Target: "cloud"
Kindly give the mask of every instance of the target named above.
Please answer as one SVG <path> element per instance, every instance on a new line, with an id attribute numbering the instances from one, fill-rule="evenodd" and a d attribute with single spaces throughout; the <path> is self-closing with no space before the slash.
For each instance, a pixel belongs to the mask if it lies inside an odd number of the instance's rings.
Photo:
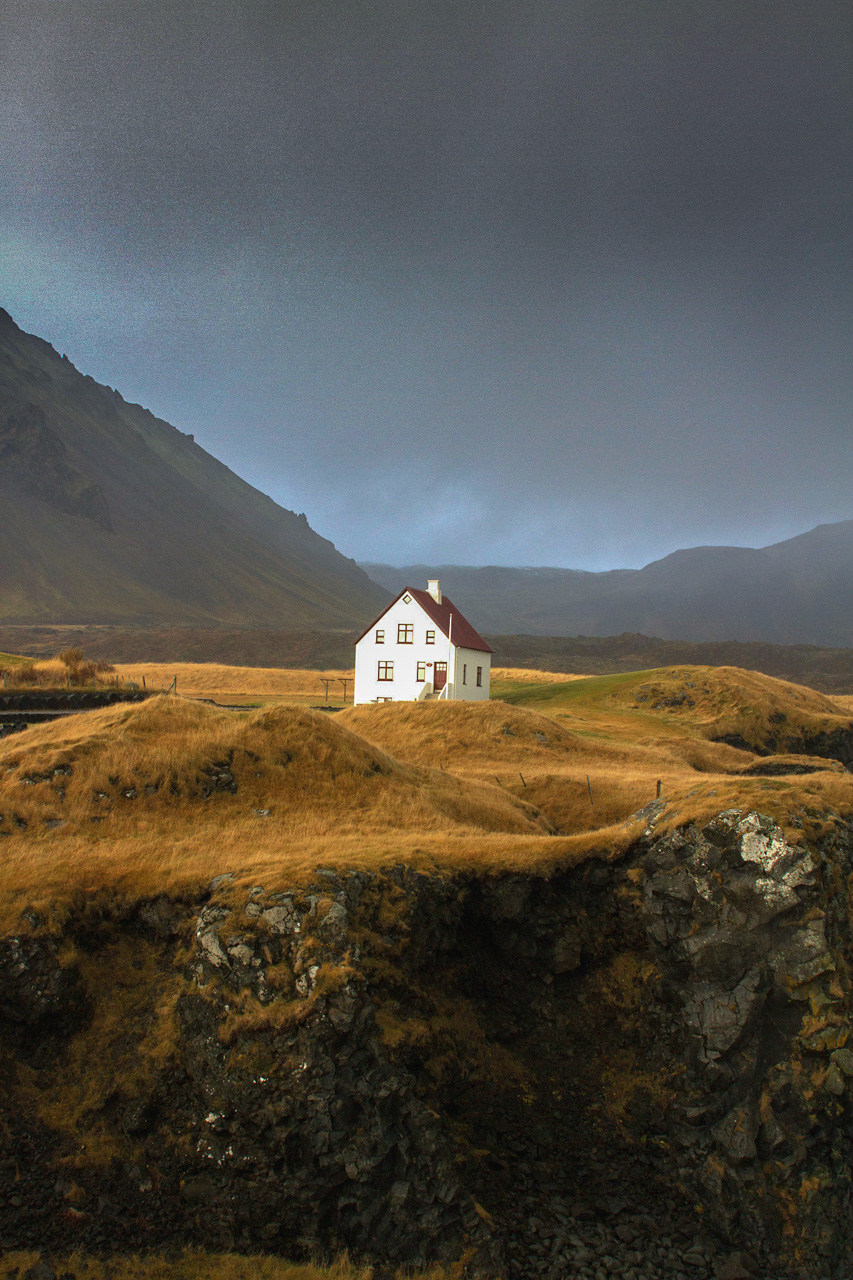
<path id="1" fill-rule="evenodd" d="M 12 255 L 5 304 L 19 322 L 50 339 L 82 368 L 171 420 L 358 558 L 538 562 L 596 568 L 641 563 L 676 546 L 705 541 L 767 542 L 851 513 L 849 219 L 851 90 L 845 62 L 846 5 L 785 0 L 700 5 L 542 0 L 424 0 L 329 4 L 83 0 L 7 0 L 0 133 L 8 161 L 1 178 Z"/>

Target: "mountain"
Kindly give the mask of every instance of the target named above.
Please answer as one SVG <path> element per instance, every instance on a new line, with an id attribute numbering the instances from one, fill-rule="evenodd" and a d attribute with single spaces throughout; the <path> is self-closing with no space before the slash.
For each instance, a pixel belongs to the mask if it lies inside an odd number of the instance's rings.
<path id="1" fill-rule="evenodd" d="M 0 623 L 123 623 L 267 626 L 282 628 L 350 628 L 367 623 L 388 597 L 362 570 L 311 529 L 304 515 L 287 511 L 234 474 L 182 432 L 79 371 L 44 340 L 22 331 L 0 308 Z"/>
<path id="2" fill-rule="evenodd" d="M 701 547 L 679 550 L 638 570 L 619 570 L 597 573 L 555 568 L 516 568 L 414 565 L 401 568 L 363 562 L 362 566 L 375 581 L 392 592 L 437 576 L 477 629 L 485 633 L 521 633 L 544 636 L 613 636 L 629 631 L 668 640 L 761 642 L 853 647 L 853 524 L 852 520 L 822 525 L 805 534 L 759 549 L 735 547 Z"/>

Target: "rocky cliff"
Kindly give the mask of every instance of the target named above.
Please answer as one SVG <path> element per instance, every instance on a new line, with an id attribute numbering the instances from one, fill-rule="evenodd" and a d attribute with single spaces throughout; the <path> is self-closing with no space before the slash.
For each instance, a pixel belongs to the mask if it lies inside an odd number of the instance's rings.
<path id="1" fill-rule="evenodd" d="M 812 850 L 792 845 L 770 819 L 736 810 L 656 838 L 652 805 L 645 836 L 624 856 L 544 876 L 428 876 L 400 867 L 388 873 L 317 871 L 313 883 L 275 894 L 219 876 L 199 902 L 163 896 L 126 905 L 81 896 L 59 930 L 25 908 L 17 931 L 0 942 L 0 1237 L 8 1247 L 141 1249 L 170 1242 L 294 1253 L 339 1249 L 397 1264 L 466 1258 L 472 1271 L 513 1276 L 712 1276 L 716 1262 L 734 1248 L 763 1276 L 846 1276 L 851 1244 L 850 881 L 853 831 L 839 821 Z"/>

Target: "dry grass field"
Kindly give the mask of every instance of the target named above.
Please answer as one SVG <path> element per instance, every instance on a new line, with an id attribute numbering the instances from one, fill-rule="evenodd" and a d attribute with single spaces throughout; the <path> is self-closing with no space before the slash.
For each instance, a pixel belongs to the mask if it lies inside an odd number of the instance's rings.
<path id="1" fill-rule="evenodd" d="M 156 690 L 167 690 L 176 679 L 178 693 L 190 697 L 206 697 L 221 704 L 260 703 L 286 701 L 304 705 L 325 705 L 339 707 L 345 706 L 343 679 L 347 681 L 347 702 L 351 704 L 353 693 L 353 671 L 343 669 L 326 671 L 230 666 L 212 663 L 132 664 L 117 664 L 116 670 L 121 680 Z"/>
<path id="2" fill-rule="evenodd" d="M 660 830 L 731 807 L 753 807 L 772 814 L 785 825 L 814 825 L 830 810 L 849 813 L 853 804 L 853 778 L 838 761 L 793 754 L 786 748 L 803 734 L 848 729 L 852 723 L 829 698 L 799 686 L 731 668 L 674 668 L 566 681 L 505 681 L 499 688 L 505 700 L 486 704 L 386 704 L 348 709 L 339 721 L 385 750 L 425 766 L 442 766 L 464 778 L 493 784 L 533 803 L 561 835 L 597 832 L 603 841 L 657 796 L 658 781 L 666 805 L 657 823 Z M 766 757 L 771 738 L 782 739 L 772 761 L 781 777 L 749 777 L 745 771 L 770 764 Z M 724 734 L 745 738 L 755 751 L 711 740 Z M 818 769 L 804 777 L 795 771 Z"/>
<path id="3" fill-rule="evenodd" d="M 155 892 L 192 893 L 220 873 L 233 872 L 238 884 L 287 885 L 310 876 L 318 865 L 375 868 L 405 861 L 424 869 L 463 868 L 483 871 L 553 869 L 589 856 L 616 857 L 648 822 L 637 814 L 662 792 L 658 830 L 734 806 L 769 812 L 794 833 L 818 829 L 835 815 L 853 813 L 853 778 L 838 762 L 790 754 L 798 735 L 849 728 L 851 721 L 833 700 L 801 687 L 731 668 L 672 668 L 651 672 L 567 680 L 548 673 L 501 672 L 495 683 L 505 699 L 482 703 L 396 703 L 349 708 L 333 716 L 298 704 L 298 691 L 316 679 L 315 673 L 259 673 L 258 683 L 291 676 L 293 697 L 271 693 L 272 705 L 237 712 L 174 696 L 70 716 L 0 741 L 0 915 L 10 926 L 29 905 L 58 927 L 70 906 L 93 895 L 117 903 Z M 215 668 L 206 695 L 220 694 L 234 669 Z M 780 753 L 770 763 L 780 776 L 750 776 L 748 770 L 766 766 L 771 737 Z M 723 733 L 736 735 L 753 750 L 711 741 Z"/>
<path id="4" fill-rule="evenodd" d="M 0 832 L 4 855 L 0 873 L 0 911 L 5 925 L 29 903 L 58 921 L 74 895 L 113 894 L 125 898 L 153 892 L 194 892 L 215 874 L 231 871 L 250 882 L 289 883 L 311 874 L 317 865 L 378 866 L 406 860 L 428 866 L 537 861 L 547 825 L 533 807 L 498 788 L 464 780 L 444 771 L 399 762 L 346 729 L 328 714 L 287 705 L 239 713 L 164 695 L 146 702 L 68 716 L 0 741 Z"/>
<path id="5" fill-rule="evenodd" d="M 303 705 L 342 707 L 353 702 L 353 668 L 320 670 L 241 666 L 196 662 L 153 663 L 109 663 L 109 684 L 118 676 L 119 684 L 163 692 L 171 688 L 174 680 L 179 695 L 191 698 L 206 698 L 223 705 L 243 704 L 264 705 L 278 700 Z M 34 674 L 42 687 L 66 685 L 68 672 L 65 664 L 58 658 L 36 660 L 16 655 L 0 653 L 0 672 L 5 672 L 7 688 L 27 687 L 34 684 Z M 585 677 L 529 669 L 495 668 L 492 681 L 499 689 L 505 685 L 514 687 L 520 681 L 528 683 L 561 683 Z M 21 669 L 33 674 L 21 680 Z"/>
<path id="6" fill-rule="evenodd" d="M 353 669 L 334 669 L 326 671 L 224 665 L 213 663 L 120 663 L 114 667 L 121 680 L 156 690 L 167 690 L 176 679 L 178 693 L 190 697 L 207 697 L 221 704 L 283 700 L 303 704 L 342 707 L 353 701 Z M 583 678 L 550 672 L 507 668 L 494 670 L 493 680 L 504 683 L 520 681 L 551 683 Z"/>

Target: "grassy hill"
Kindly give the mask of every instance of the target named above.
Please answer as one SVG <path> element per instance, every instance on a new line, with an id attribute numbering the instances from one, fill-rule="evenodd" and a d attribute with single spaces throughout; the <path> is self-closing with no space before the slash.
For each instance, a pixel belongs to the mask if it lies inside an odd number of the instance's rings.
<path id="1" fill-rule="evenodd" d="M 309 526 L 305 517 L 282 509 L 204 451 L 188 436 L 80 372 L 45 341 L 21 331 L 5 311 L 0 310 L 0 622 L 123 623 L 261 625 L 291 628 L 351 628 L 368 621 L 388 595 Z"/>
<path id="2" fill-rule="evenodd" d="M 263 709 L 229 710 L 174 696 L 74 715 L 0 741 L 0 1015 L 1 1213 L 17 1249 L 44 1248 L 52 1267 L 107 1280 L 209 1276 L 233 1280 L 368 1280 L 357 1264 L 300 1270 L 263 1252 L 332 1258 L 347 1244 L 338 1229 L 356 1185 L 366 1206 L 405 1203 L 418 1176 L 466 1211 L 465 1233 L 431 1232 L 430 1249 L 449 1239 L 458 1262 L 428 1276 L 459 1277 L 483 1223 L 505 1234 L 525 1185 L 524 1218 L 572 1214 L 579 1261 L 622 1247 L 602 1219 L 623 1225 L 629 1196 L 644 1252 L 660 1234 L 703 1245 L 697 1275 L 711 1276 L 710 1255 L 744 1243 L 738 1228 L 714 1242 L 716 1203 L 685 1182 L 684 1153 L 695 1143 L 697 1104 L 717 1106 L 722 1090 L 695 1073 L 686 1046 L 693 995 L 729 1028 L 743 971 L 766 954 L 779 974 L 757 1013 L 747 1001 L 726 1057 L 732 1160 L 714 1110 L 708 1169 L 744 1170 L 749 1179 L 732 1203 L 750 1203 L 754 1164 L 775 1196 L 790 1195 L 796 1210 L 776 1231 L 797 1270 L 765 1260 L 759 1274 L 824 1276 L 813 1223 L 831 1188 L 824 1220 L 833 1225 L 846 1210 L 846 1185 L 832 1161 L 844 1134 L 849 999 L 847 904 L 853 776 L 838 759 L 853 744 L 853 717 L 817 692 L 749 672 L 685 666 L 573 680 L 534 670 L 497 669 L 490 703 L 368 704 L 327 716 L 298 703 L 318 674 L 198 668 L 183 677 L 207 693 L 256 684 L 273 698 Z M 745 1097 L 794 1135 L 781 1154 L 745 1154 L 738 1141 Z M 395 1257 L 396 1240 L 375 1245 L 370 1214 L 353 1258 Z M 326 1197 L 332 1210 L 306 1245 L 306 1208 Z M 0 1277 L 21 1275 L 37 1257 L 23 1251 L 0 1258 Z M 540 1192 L 569 1168 L 554 1213 Z M 397 1232 L 421 1230 L 418 1207 L 395 1219 Z M 244 1232 L 239 1215 L 266 1193 L 261 1216 Z M 405 1274 L 417 1274 L 427 1253 L 418 1247 Z M 794 1139 L 810 1163 L 789 1167 Z M 284 1218 L 310 1174 L 309 1196 Z M 779 1044 L 766 1068 L 758 1051 Z"/>
<path id="3" fill-rule="evenodd" d="M 788 828 L 820 827 L 830 812 L 853 812 L 853 780 L 838 758 L 853 745 L 853 718 L 817 692 L 736 669 L 675 668 L 565 681 L 546 673 L 496 672 L 495 698 L 488 704 L 398 703 L 350 707 L 332 718 L 305 706 L 306 688 L 269 690 L 270 673 L 262 673 L 264 708 L 239 712 L 169 697 L 67 717 L 0 742 L 0 836 L 5 836 L 0 898 L 8 921 L 28 902 L 54 914 L 75 893 L 132 896 L 157 891 L 184 892 L 220 873 L 235 872 L 240 882 L 292 883 L 321 865 L 380 868 L 404 860 L 418 867 L 491 870 L 556 869 L 595 853 L 616 856 L 641 829 L 635 815 L 663 792 L 659 829 L 735 807 L 767 811 Z M 216 680 L 251 685 L 250 675 L 218 670 L 202 691 L 216 693 Z"/>

